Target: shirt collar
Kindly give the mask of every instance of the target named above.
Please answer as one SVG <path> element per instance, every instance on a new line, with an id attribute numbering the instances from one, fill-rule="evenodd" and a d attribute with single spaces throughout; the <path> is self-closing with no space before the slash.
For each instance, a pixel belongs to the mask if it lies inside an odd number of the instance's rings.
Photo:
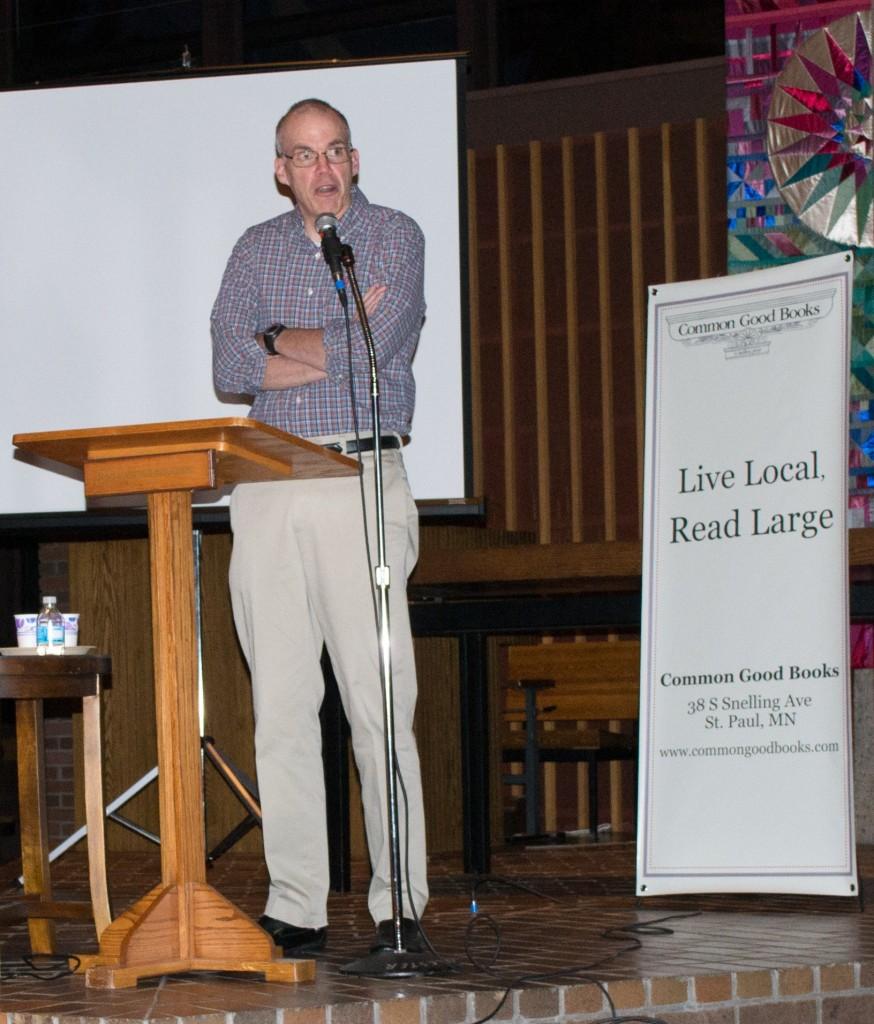
<path id="1" fill-rule="evenodd" d="M 342 240 L 355 235 L 357 229 L 362 222 L 364 210 L 370 204 L 358 186 L 352 185 L 350 206 L 339 219 L 339 233 Z M 296 206 L 290 213 L 290 219 L 289 224 L 293 238 L 311 245 L 315 245 L 305 232 L 302 216 Z"/>

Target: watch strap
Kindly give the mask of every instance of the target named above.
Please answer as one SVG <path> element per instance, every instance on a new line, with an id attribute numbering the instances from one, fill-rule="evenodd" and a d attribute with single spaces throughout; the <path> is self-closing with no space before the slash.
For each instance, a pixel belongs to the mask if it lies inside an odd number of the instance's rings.
<path id="1" fill-rule="evenodd" d="M 274 324 L 267 328 L 262 335 L 265 349 L 270 356 L 274 356 L 279 354 L 275 346 L 275 342 L 280 333 L 285 330 L 285 326 L 281 324 Z"/>

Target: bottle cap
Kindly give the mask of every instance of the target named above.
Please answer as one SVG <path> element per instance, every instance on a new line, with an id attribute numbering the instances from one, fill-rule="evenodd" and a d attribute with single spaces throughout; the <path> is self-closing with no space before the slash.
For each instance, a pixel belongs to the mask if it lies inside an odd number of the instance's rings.
<path id="1" fill-rule="evenodd" d="M 43 604 L 50 603 L 57 603 L 57 596 L 47 596 L 49 595 L 43 597 Z"/>

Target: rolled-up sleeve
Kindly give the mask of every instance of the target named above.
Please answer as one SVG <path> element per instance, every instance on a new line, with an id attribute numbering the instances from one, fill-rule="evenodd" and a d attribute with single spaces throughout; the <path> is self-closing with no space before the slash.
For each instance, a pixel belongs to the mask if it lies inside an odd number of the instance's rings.
<path id="1" fill-rule="evenodd" d="M 261 388 L 267 356 L 255 339 L 258 323 L 258 290 L 254 268 L 254 253 L 249 231 L 236 244 L 228 261 L 211 316 L 211 325 L 213 345 L 213 379 L 216 389 L 227 394 L 253 395 Z"/>
<path id="2" fill-rule="evenodd" d="M 409 217 L 396 211 L 385 211 L 390 214 L 382 225 L 378 237 L 371 240 L 362 288 L 377 284 L 386 284 L 386 291 L 377 308 L 369 319 L 378 369 L 383 372 L 399 359 L 408 367 L 415 350 L 425 311 L 424 288 L 424 237 L 418 225 Z M 325 324 L 326 369 L 330 378 L 340 385 L 349 381 L 349 354 L 346 343 L 345 323 L 342 317 L 335 317 Z M 369 364 L 365 345 L 352 345 L 352 366 L 355 378 L 367 379 Z M 361 337 L 362 328 L 356 319 L 353 330 Z"/>

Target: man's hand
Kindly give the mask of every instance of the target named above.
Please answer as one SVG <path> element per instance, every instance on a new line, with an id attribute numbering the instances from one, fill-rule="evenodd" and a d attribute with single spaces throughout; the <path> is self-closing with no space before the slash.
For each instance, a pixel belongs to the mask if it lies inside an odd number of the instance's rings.
<path id="1" fill-rule="evenodd" d="M 370 286 L 362 295 L 362 300 L 367 317 L 371 317 L 377 308 L 387 290 L 387 286 L 382 284 Z"/>
<path id="2" fill-rule="evenodd" d="M 306 384 L 326 378 L 323 333 L 320 329 L 286 328 L 275 338 L 274 345 L 278 354 L 267 359 L 262 388 L 269 390 L 282 389 Z M 362 302 L 368 318 L 375 312 L 386 292 L 388 286 L 379 284 L 370 286 L 362 295 Z M 263 334 L 258 334 L 255 341 L 264 349 Z"/>
<path id="3" fill-rule="evenodd" d="M 262 387 L 268 390 L 282 389 L 310 383 L 323 379 L 327 376 L 324 368 L 325 356 L 322 331 L 317 329 L 286 328 L 275 338 L 274 345 L 278 355 L 267 358 Z M 263 334 L 257 334 L 256 340 L 260 347 L 264 348 Z"/>

